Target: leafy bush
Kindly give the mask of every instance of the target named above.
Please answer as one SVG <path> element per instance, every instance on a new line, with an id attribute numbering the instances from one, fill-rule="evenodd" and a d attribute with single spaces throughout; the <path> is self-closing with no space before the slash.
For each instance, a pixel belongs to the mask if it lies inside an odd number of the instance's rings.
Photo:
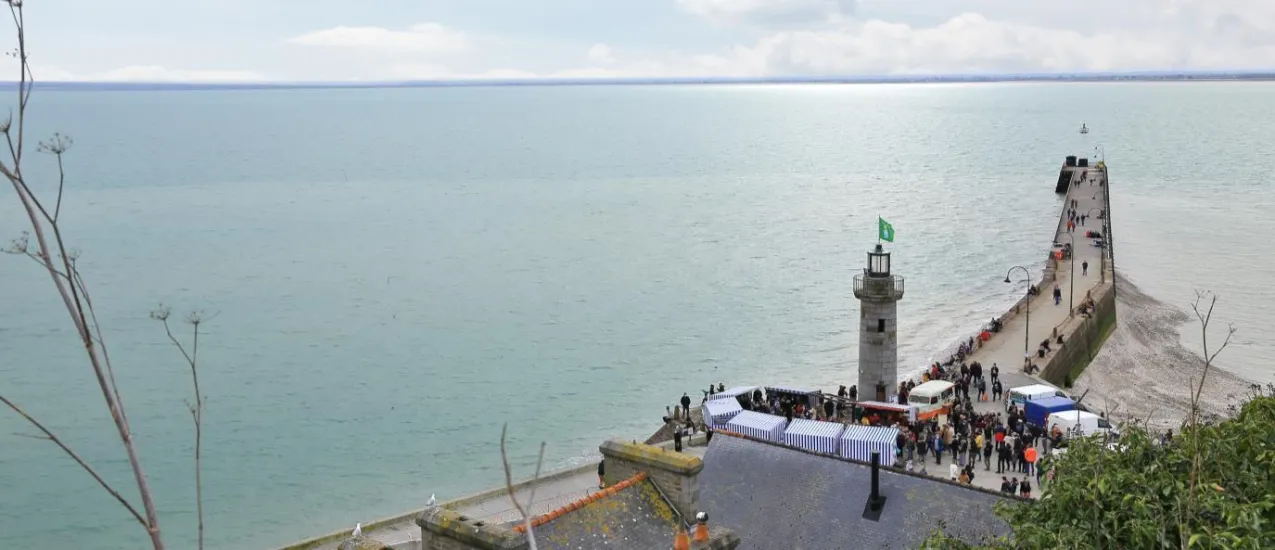
<path id="1" fill-rule="evenodd" d="M 1188 428 L 1165 446 L 1141 427 L 1129 427 L 1114 451 L 1098 437 L 1073 441 L 1066 454 L 1053 461 L 1055 480 L 1045 483 L 1040 501 L 1029 505 L 997 506 L 997 513 L 1013 528 L 1012 540 L 990 540 L 971 545 L 937 532 L 923 547 L 938 550 L 1077 549 L 1266 549 L 1275 548 L 1275 396 L 1254 396 L 1228 420 Z M 1197 482 L 1191 486 L 1193 468 Z"/>

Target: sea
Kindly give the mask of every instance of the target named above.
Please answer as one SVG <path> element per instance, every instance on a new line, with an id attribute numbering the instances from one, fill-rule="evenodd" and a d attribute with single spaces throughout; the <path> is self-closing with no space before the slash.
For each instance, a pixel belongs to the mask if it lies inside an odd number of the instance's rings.
<path id="1" fill-rule="evenodd" d="M 685 392 L 698 402 L 708 385 L 786 384 L 835 390 L 856 380 L 858 307 L 850 288 L 878 237 L 878 218 L 893 224 L 892 269 L 907 281 L 900 309 L 900 361 L 909 371 L 929 362 L 1014 302 L 1024 289 L 1003 282 L 1012 265 L 1040 273 L 1061 203 L 1052 189 L 1066 154 L 1109 164 L 1115 261 L 1122 277 L 1167 304 L 1188 307 L 1198 289 L 1217 292 L 1216 322 L 1236 324 L 1236 339 L 1218 366 L 1250 381 L 1271 382 L 1275 266 L 1269 246 L 1275 231 L 1275 83 L 1107 83 L 704 85 L 74 92 L 36 90 L 29 112 L 24 173 L 49 205 L 58 196 L 55 158 L 32 148 L 56 131 L 71 137 L 59 218 L 92 297 L 170 548 L 196 547 L 191 371 L 150 311 L 170 306 L 175 338 L 191 349 L 190 312 L 203 315 L 197 357 L 205 407 L 202 460 L 208 549 L 268 548 L 422 506 L 433 493 L 441 502 L 491 487 L 501 480 L 499 436 L 507 423 L 516 477 L 529 476 L 539 442 L 546 442 L 546 469 L 590 462 L 606 437 L 644 439 Z M 0 392 L 43 422 L 134 502 L 137 494 L 97 384 L 49 278 L 29 257 L 0 255 Z M 9 410 L 0 419 L 0 548 L 135 549 L 148 544 L 140 526 L 62 452 Z M 17 239 L 27 224 L 13 194 L 0 193 L 0 237 Z M 1185 326 L 1182 345 L 1197 345 L 1199 329 Z"/>

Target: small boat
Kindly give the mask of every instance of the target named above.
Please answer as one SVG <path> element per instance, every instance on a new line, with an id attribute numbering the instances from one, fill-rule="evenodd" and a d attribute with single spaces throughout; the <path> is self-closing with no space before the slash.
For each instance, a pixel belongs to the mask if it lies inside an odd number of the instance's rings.
<path id="1" fill-rule="evenodd" d="M 1081 134 L 1085 134 L 1089 133 L 1089 129 L 1087 127 L 1083 122 L 1082 126 L 1079 131 Z"/>

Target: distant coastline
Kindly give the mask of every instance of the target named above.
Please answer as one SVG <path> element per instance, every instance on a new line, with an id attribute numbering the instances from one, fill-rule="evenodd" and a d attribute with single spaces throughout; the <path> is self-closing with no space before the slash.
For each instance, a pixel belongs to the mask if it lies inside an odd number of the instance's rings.
<path id="1" fill-rule="evenodd" d="M 46 90 L 71 91 L 135 91 L 266 90 L 378 88 L 497 87 L 534 86 L 621 86 L 700 85 L 815 84 L 922 84 L 947 83 L 1066 82 L 1187 82 L 1210 81 L 1275 81 L 1275 71 L 1228 71 L 1224 72 L 1144 72 L 1109 73 L 1007 74 L 897 75 L 814 77 L 737 78 L 719 77 L 667 78 L 561 79 L 543 78 L 511 79 L 321 82 L 263 82 L 204 83 L 142 82 L 36 82 L 34 86 Z"/>

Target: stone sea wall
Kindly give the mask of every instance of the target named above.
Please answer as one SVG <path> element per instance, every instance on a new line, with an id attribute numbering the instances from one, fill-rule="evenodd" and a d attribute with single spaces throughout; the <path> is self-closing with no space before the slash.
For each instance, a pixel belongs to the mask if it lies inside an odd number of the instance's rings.
<path id="1" fill-rule="evenodd" d="M 1116 297 L 1113 285 L 1109 282 L 1093 288 L 1091 295 L 1095 303 L 1095 313 L 1089 318 L 1078 317 L 1064 324 L 1058 331 L 1064 336 L 1064 345 L 1049 356 L 1040 373 L 1041 378 L 1059 387 L 1069 387 L 1072 383 L 1089 364 L 1097 354 L 1103 344 L 1116 327 Z"/>

